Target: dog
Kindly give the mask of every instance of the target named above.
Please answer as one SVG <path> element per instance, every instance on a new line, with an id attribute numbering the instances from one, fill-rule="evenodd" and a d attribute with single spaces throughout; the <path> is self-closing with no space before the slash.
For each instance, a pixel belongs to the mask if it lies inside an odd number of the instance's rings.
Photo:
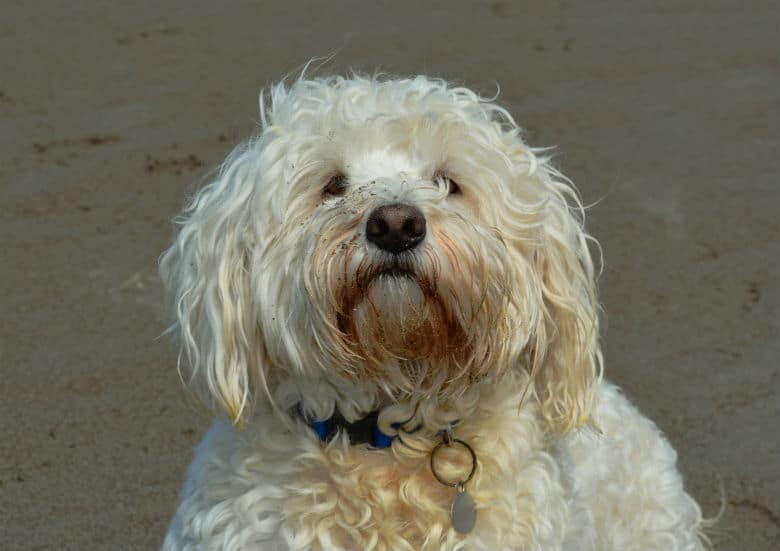
<path id="1" fill-rule="evenodd" d="M 613 385 L 603 380 L 593 251 L 599 250 L 584 228 L 584 207 L 573 185 L 552 166 L 546 150 L 529 147 L 509 111 L 470 90 L 423 76 L 407 79 L 354 75 L 347 77 L 298 78 L 261 95 L 261 132 L 232 152 L 213 181 L 196 194 L 178 219 L 179 231 L 159 263 L 180 345 L 180 371 L 198 395 L 220 414 L 196 450 L 176 513 L 163 544 L 163 551 L 355 550 L 446 550 L 691 551 L 705 548 L 700 507 L 684 490 L 674 451 L 660 431 Z"/>

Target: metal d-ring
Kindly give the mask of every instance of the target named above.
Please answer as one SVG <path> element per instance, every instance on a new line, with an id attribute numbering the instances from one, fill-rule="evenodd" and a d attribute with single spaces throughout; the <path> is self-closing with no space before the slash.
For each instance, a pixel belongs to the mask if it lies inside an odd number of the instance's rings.
<path id="1" fill-rule="evenodd" d="M 430 459 L 430 465 L 432 473 L 434 476 L 441 484 L 452 487 L 461 488 L 473 478 L 477 467 L 477 459 L 476 454 L 472 447 L 469 444 L 462 440 L 453 438 L 454 439 L 444 440 L 435 446 L 431 452 Z M 459 444 L 466 448 L 470 453 L 472 461 L 472 466 L 468 476 L 465 480 L 450 482 L 440 477 L 436 470 L 435 461 L 436 453 L 444 446 L 451 446 L 455 444 Z"/>

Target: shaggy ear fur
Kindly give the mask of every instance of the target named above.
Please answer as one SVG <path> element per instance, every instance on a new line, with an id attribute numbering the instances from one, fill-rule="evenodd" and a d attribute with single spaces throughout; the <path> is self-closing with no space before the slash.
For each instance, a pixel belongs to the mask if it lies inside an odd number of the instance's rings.
<path id="1" fill-rule="evenodd" d="M 584 232 L 584 210 L 575 189 L 559 174 L 549 167 L 541 169 L 544 193 L 540 243 L 535 252 L 534 269 L 541 284 L 541 312 L 531 344 L 531 368 L 543 415 L 553 429 L 564 433 L 589 421 L 596 384 L 602 375 L 602 357 L 599 342 L 598 308 L 593 263 L 587 243 L 593 240 Z"/>
<path id="2" fill-rule="evenodd" d="M 171 308 L 176 320 L 170 330 L 177 332 L 180 339 L 179 368 L 181 373 L 183 363 L 191 369 L 189 380 L 207 399 L 226 412 L 234 422 L 238 422 L 249 400 L 251 379 L 261 348 L 255 320 L 255 307 L 249 281 L 252 250 L 255 242 L 254 229 L 247 206 L 253 199 L 257 182 L 257 157 L 250 144 L 242 149 L 237 149 L 225 162 L 217 179 L 198 192 L 176 221 L 180 230 L 173 244 L 161 257 L 160 274 L 166 286 Z"/>

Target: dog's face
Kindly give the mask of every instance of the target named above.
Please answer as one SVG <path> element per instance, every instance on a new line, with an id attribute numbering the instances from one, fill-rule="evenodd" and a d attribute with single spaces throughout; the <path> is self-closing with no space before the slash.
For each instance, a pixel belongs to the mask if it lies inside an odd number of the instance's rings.
<path id="1" fill-rule="evenodd" d="M 481 106 L 470 97 L 448 93 L 426 81 L 404 86 L 346 81 L 339 88 L 310 86 L 303 96 L 293 98 L 294 121 L 279 120 L 286 132 L 265 148 L 285 152 L 264 176 L 256 212 L 273 197 L 280 198 L 279 212 L 264 212 L 265 222 L 257 231 L 268 238 L 253 254 L 252 285 L 261 314 L 257 317 L 269 356 L 279 367 L 305 372 L 314 368 L 334 375 L 374 380 L 395 392 L 455 388 L 509 363 L 526 343 L 537 312 L 532 295 L 542 292 L 531 273 L 528 240 L 534 239 L 534 221 L 504 199 L 514 197 L 512 168 L 491 139 L 497 135 L 486 119 L 481 129 L 469 120 Z M 500 229 L 523 224 L 511 236 Z M 438 97 L 414 97 L 436 91 Z"/>
<path id="2" fill-rule="evenodd" d="M 547 418 L 565 429 L 582 421 L 589 408 L 590 387 L 600 367 L 592 265 L 581 223 L 569 205 L 580 206 L 573 191 L 521 139 L 508 113 L 464 89 L 449 88 L 445 83 L 420 77 L 412 80 L 341 79 L 299 80 L 289 89 L 274 86 L 260 137 L 235 151 L 226 162 L 218 179 L 199 193 L 185 212 L 182 230 L 162 261 L 162 274 L 169 286 L 181 329 L 183 349 L 196 375 L 233 417 L 239 416 L 253 387 L 275 385 L 290 377 L 350 381 L 373 385 L 396 397 L 427 393 L 450 394 L 509 369 L 534 369 L 537 392 Z"/>

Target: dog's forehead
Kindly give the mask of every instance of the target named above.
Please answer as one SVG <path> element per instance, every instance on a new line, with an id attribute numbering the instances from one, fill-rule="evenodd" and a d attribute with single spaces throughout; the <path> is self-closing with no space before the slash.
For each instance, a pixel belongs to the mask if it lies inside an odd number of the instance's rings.
<path id="1" fill-rule="evenodd" d="M 346 171 L 349 178 L 354 181 L 368 182 L 380 178 L 399 178 L 417 179 L 422 178 L 432 171 L 432 161 L 422 158 L 413 151 L 378 147 L 362 152 L 351 159 L 346 159 Z"/>

